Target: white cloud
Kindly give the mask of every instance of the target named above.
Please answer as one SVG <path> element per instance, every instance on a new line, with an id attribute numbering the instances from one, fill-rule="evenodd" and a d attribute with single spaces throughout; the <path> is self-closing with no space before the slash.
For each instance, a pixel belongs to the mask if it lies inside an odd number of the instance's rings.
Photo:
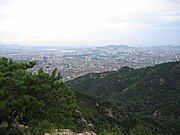
<path id="1" fill-rule="evenodd" d="M 116 42 L 123 42 L 123 40 L 115 41 L 113 36 L 123 35 L 130 36 L 135 35 L 138 33 L 151 31 L 158 29 L 160 25 L 166 25 L 180 21 L 180 12 L 177 7 L 180 7 L 180 1 L 176 0 L 4 0 L 0 0 L 0 43 L 12 43 L 35 44 L 62 44 L 73 45 L 77 44 L 81 45 L 88 44 L 104 44 Z"/>

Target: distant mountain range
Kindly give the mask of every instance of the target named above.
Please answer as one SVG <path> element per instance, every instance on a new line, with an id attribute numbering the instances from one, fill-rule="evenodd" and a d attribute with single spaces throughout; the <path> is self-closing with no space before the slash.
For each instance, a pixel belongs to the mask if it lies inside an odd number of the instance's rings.
<path id="1" fill-rule="evenodd" d="M 107 46 L 97 47 L 100 48 L 125 48 L 123 49 L 129 48 L 133 48 L 127 45 L 109 45 Z"/>
<path id="2" fill-rule="evenodd" d="M 180 49 L 180 46 L 167 45 L 165 46 L 157 46 L 159 45 L 155 46 L 138 46 L 140 47 L 136 46 L 136 47 L 125 45 L 107 45 L 109 46 L 96 47 L 100 49 L 104 49 L 108 48 L 106 49 L 110 48 L 113 49 L 111 48 L 116 49 L 121 49 L 119 48 L 124 49 Z"/>
<path id="3" fill-rule="evenodd" d="M 94 47 L 96 46 L 92 47 L 85 47 L 88 48 L 122 48 L 126 49 L 131 48 L 180 48 L 180 44 L 179 46 L 170 45 L 162 46 L 156 45 L 158 46 L 147 46 L 149 47 L 145 46 L 143 46 L 137 47 L 139 46 L 134 47 L 130 45 L 106 45 L 108 46 L 104 46 Z M 66 48 L 64 45 L 63 47 L 61 46 L 56 45 L 52 46 L 47 46 L 49 45 L 44 46 L 34 45 L 35 46 L 30 46 L 22 45 L 14 44 L 10 45 L 0 44 L 0 48 L 62 48 L 66 49 Z M 85 48 L 83 47 L 77 46 L 79 47 L 77 48 Z M 67 47 L 69 50 L 71 47 Z M 74 49 L 77 47 L 72 47 Z"/>

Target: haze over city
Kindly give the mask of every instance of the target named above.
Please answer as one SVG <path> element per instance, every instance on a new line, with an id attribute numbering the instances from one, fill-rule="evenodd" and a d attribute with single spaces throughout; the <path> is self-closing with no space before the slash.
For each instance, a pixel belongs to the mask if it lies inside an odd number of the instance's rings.
<path id="1" fill-rule="evenodd" d="M 50 46 L 53 45 L 70 47 L 73 46 L 101 46 L 115 44 L 127 44 L 131 46 L 146 46 L 169 45 L 180 45 L 180 10 L 177 9 L 180 7 L 180 1 L 178 0 L 127 0 L 126 1 L 122 0 L 29 0 L 31 1 L 23 0 L 0 0 L 0 44 L 15 44 L 39 46 L 46 45 Z"/>

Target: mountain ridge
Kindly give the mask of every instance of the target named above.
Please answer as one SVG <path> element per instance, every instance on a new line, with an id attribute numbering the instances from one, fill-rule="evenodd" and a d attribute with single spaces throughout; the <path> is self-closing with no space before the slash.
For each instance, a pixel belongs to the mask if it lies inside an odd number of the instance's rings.
<path id="1" fill-rule="evenodd" d="M 77 78 L 68 82 L 73 88 L 89 94 L 106 100 L 116 104 L 122 109 L 131 113 L 138 113 L 151 115 L 157 110 L 161 108 L 166 115 L 174 115 L 179 116 L 180 111 L 176 107 L 179 106 L 178 101 L 180 94 L 180 79 L 179 81 L 180 75 L 180 62 L 178 61 L 176 62 L 170 62 L 148 67 L 147 68 L 135 69 L 127 67 L 122 68 L 117 71 L 106 72 L 100 73 L 91 73 Z M 177 112 L 169 112 L 165 105 L 166 103 L 169 108 L 174 106 Z M 148 107 L 149 111 L 145 111 Z"/>

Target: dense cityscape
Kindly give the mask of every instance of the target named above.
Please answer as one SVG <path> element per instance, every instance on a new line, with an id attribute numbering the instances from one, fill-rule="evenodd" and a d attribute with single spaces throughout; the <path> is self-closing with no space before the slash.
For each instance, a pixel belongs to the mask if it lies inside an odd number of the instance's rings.
<path id="1" fill-rule="evenodd" d="M 65 80 L 69 80 L 92 72 L 101 72 L 108 71 L 117 70 L 124 66 L 135 68 L 140 68 L 150 66 L 161 63 L 173 61 L 180 61 L 180 46 L 167 46 L 145 47 L 131 47 L 124 45 L 112 45 L 101 47 L 77 48 L 67 48 L 44 46 L 46 47 L 29 47 L 14 45 L 8 46 L 0 45 L 0 56 L 10 58 L 16 61 L 23 62 L 34 61 L 38 61 L 34 68 L 30 69 L 31 72 L 37 72 L 42 67 L 46 72 L 50 73 L 53 69 L 57 68 L 61 73 Z"/>

